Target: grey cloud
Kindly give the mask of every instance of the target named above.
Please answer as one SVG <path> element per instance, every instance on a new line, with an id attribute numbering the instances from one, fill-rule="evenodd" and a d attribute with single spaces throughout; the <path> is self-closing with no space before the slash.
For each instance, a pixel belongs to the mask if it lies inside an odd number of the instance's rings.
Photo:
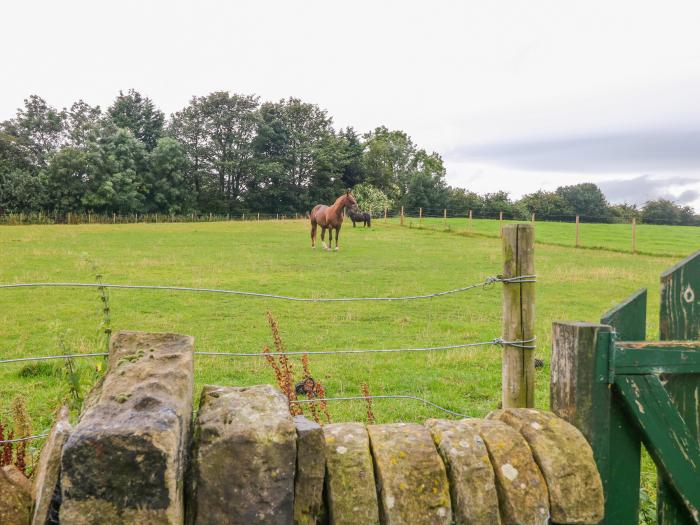
<path id="1" fill-rule="evenodd" d="M 610 201 L 618 203 L 623 202 L 641 204 L 649 200 L 660 198 L 667 198 L 683 205 L 692 203 L 700 197 L 700 192 L 693 189 L 687 189 L 675 197 L 669 190 L 669 186 L 681 187 L 700 184 L 700 178 L 673 176 L 658 178 L 647 175 L 644 175 L 630 179 L 616 179 L 600 181 L 598 185 Z"/>
<path id="2" fill-rule="evenodd" d="M 697 168 L 700 175 L 700 129 L 687 130 L 661 130 L 603 134 L 516 142 L 465 146 L 453 150 L 447 157 L 456 160 L 486 161 L 513 168 L 537 171 L 562 171 L 588 173 L 634 172 L 666 172 Z"/>

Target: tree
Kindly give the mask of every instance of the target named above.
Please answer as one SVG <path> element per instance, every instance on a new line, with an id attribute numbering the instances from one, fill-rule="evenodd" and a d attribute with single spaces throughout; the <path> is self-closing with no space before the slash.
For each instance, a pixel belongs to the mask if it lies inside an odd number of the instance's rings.
<path id="1" fill-rule="evenodd" d="M 362 183 L 357 185 L 353 189 L 353 194 L 361 210 L 374 214 L 382 213 L 386 209 L 391 209 L 394 204 L 381 190 L 367 183 Z"/>
<path id="2" fill-rule="evenodd" d="M 483 214 L 487 217 L 493 218 L 498 216 L 501 211 L 509 215 L 513 215 L 514 211 L 513 204 L 509 197 L 508 193 L 504 191 L 498 191 L 493 193 L 486 193 L 484 196 L 484 205 L 482 211 Z"/>
<path id="3" fill-rule="evenodd" d="M 164 114 L 156 108 L 153 102 L 147 97 L 142 96 L 137 90 L 130 89 L 126 95 L 121 90 L 115 101 L 107 110 L 108 116 L 117 127 L 130 130 L 135 138 L 143 143 L 148 151 L 152 150 L 156 145 L 158 139 L 162 136 L 164 127 Z"/>
<path id="4" fill-rule="evenodd" d="M 386 127 L 382 126 L 365 135 L 365 161 L 366 181 L 379 188 L 393 199 L 400 201 L 407 193 L 409 180 L 415 164 L 414 159 L 416 148 L 411 139 L 407 134 L 401 131 L 389 131 Z"/>
<path id="5" fill-rule="evenodd" d="M 604 195 L 598 186 L 592 183 L 583 183 L 581 184 L 560 187 L 556 189 L 556 194 L 561 197 L 570 209 L 576 214 L 593 218 L 597 218 L 604 219 L 610 216 L 608 203 Z"/>
<path id="6" fill-rule="evenodd" d="M 688 206 L 683 207 L 667 199 L 660 198 L 645 203 L 642 209 L 642 217 L 645 222 L 664 224 L 673 224 L 677 225 L 681 224 L 688 225 L 695 223 L 694 210 Z"/>
<path id="7" fill-rule="evenodd" d="M 452 210 L 459 213 L 466 212 L 470 210 L 478 214 L 482 209 L 484 205 L 484 202 L 482 197 L 475 193 L 462 188 L 456 188 L 448 187 L 448 203 L 447 207 Z"/>
<path id="8" fill-rule="evenodd" d="M 202 100 L 201 107 L 207 140 L 205 161 L 210 169 L 217 177 L 219 194 L 230 210 L 236 207 L 247 188 L 251 173 L 253 152 L 252 143 L 255 134 L 258 102 L 258 96 L 232 95 L 227 92 L 215 92 Z"/>
<path id="9" fill-rule="evenodd" d="M 574 210 L 566 200 L 558 193 L 540 190 L 533 193 L 524 195 L 517 203 L 517 207 L 522 211 L 522 215 L 524 219 L 529 219 L 533 213 L 538 217 L 544 219 L 559 219 L 566 218 L 574 214 Z"/>
<path id="10" fill-rule="evenodd" d="M 187 160 L 184 179 L 185 185 L 194 192 L 193 197 L 196 204 L 201 209 L 203 203 L 204 181 L 206 175 L 204 166 L 207 153 L 206 146 L 207 136 L 204 122 L 205 118 L 202 108 L 202 98 L 193 97 L 188 106 L 172 115 L 170 125 L 168 129 L 168 134 L 178 140 L 183 148 Z"/>
<path id="11" fill-rule="evenodd" d="M 365 169 L 365 165 L 363 161 L 364 147 L 360 137 L 352 127 L 348 127 L 338 133 L 340 137 L 344 142 L 345 154 L 345 165 L 341 176 L 343 185 L 347 188 L 353 188 L 357 185 L 365 181 L 367 175 Z"/>
<path id="12" fill-rule="evenodd" d="M 4 173 L 0 172 L 0 214 L 4 213 L 35 212 L 39 211 L 43 209 L 47 201 L 46 182 L 45 177 L 41 174 L 36 175 L 27 171 L 19 170 L 13 170 Z"/>
<path id="13" fill-rule="evenodd" d="M 60 213 L 83 211 L 83 199 L 88 188 L 88 182 L 90 174 L 90 159 L 91 155 L 87 152 L 74 147 L 65 147 L 53 156 L 46 171 L 48 200 L 48 207 Z"/>
<path id="14" fill-rule="evenodd" d="M 176 139 L 165 137 L 158 140 L 157 145 L 149 155 L 148 161 L 149 165 L 147 205 L 148 211 L 167 213 L 180 213 L 187 207 L 188 195 L 187 189 L 184 183 L 184 176 L 187 160 L 184 149 Z"/>
<path id="15" fill-rule="evenodd" d="M 99 106 L 91 106 L 82 100 L 79 100 L 71 105 L 70 109 L 65 113 L 66 117 L 65 125 L 66 131 L 66 142 L 69 146 L 83 149 L 87 148 L 90 142 L 96 140 L 103 124 L 102 119 L 102 112 Z"/>
<path id="16" fill-rule="evenodd" d="M 274 103 L 265 103 L 260 107 L 257 135 L 254 142 L 256 175 L 253 201 L 256 206 L 265 203 L 273 209 L 291 212 L 308 209 L 316 200 L 325 200 L 343 186 L 340 180 L 346 161 L 340 144 L 333 132 L 331 119 L 317 105 L 305 103 L 298 99 L 291 98 Z"/>
<path id="17" fill-rule="evenodd" d="M 31 95 L 24 103 L 24 108 L 18 109 L 15 118 L 2 123 L 0 131 L 5 134 L 18 150 L 21 156 L 30 166 L 33 171 L 46 167 L 52 154 L 63 144 L 65 137 L 65 110 L 60 111 L 48 105 L 44 99 L 36 95 Z"/>
<path id="18" fill-rule="evenodd" d="M 144 175 L 147 171 L 147 161 L 145 145 L 125 129 L 119 129 L 114 133 L 101 137 L 90 152 L 87 167 L 86 191 L 81 200 L 85 209 L 101 212 L 115 212 L 125 214 L 144 211 L 144 205 L 147 186 Z"/>

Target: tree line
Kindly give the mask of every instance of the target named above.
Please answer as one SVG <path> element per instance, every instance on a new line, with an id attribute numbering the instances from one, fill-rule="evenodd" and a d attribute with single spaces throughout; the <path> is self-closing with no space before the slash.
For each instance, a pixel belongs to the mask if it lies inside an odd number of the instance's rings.
<path id="1" fill-rule="evenodd" d="M 446 171 L 440 154 L 418 147 L 407 133 L 381 126 L 361 135 L 351 127 L 336 130 L 326 110 L 293 97 L 275 102 L 261 101 L 259 97 L 222 91 L 192 98 L 187 106 L 167 117 L 151 99 L 134 90 L 119 94 L 106 110 L 79 100 L 67 108 L 57 109 L 35 94 L 29 97 L 13 118 L 0 123 L 0 213 L 38 212 L 69 213 L 229 213 L 263 212 L 304 213 L 319 202 L 329 202 L 347 188 L 352 188 L 365 208 L 379 209 L 472 210 L 478 215 L 487 216 L 503 212 L 508 216 L 527 218 L 533 213 L 544 220 L 568 217 L 578 214 L 604 220 L 635 217 L 653 222 L 692 224 L 700 222 L 692 209 L 664 200 L 651 201 L 643 207 L 609 204 L 598 187 L 590 183 L 562 187 L 553 192 L 537 191 L 513 202 L 504 191 L 482 195 L 446 184 Z"/>

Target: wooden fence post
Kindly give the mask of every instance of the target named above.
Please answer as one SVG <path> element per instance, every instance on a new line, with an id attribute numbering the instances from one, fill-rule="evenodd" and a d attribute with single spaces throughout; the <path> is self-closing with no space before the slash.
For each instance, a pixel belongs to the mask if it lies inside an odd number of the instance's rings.
<path id="1" fill-rule="evenodd" d="M 640 441 L 635 424 L 625 413 L 615 391 L 608 382 L 609 364 L 608 358 L 612 340 L 611 327 L 604 325 L 578 322 L 572 323 L 553 322 L 550 391 L 550 407 L 553 412 L 578 428 L 590 443 L 603 485 L 605 496 L 605 516 L 604 525 L 637 525 L 639 510 L 640 464 L 641 454 Z"/>
<path id="2" fill-rule="evenodd" d="M 388 208 L 386 205 L 384 208 L 384 223 L 387 223 Z"/>
<path id="3" fill-rule="evenodd" d="M 534 357 L 535 341 L 511 345 L 505 344 L 503 348 L 502 367 L 502 408 L 534 407 L 534 380 L 535 376 Z M 534 340 L 535 303 L 535 282 L 519 282 L 517 283 L 503 283 L 503 339 L 509 342 Z M 534 259 L 534 227 L 529 224 L 515 224 L 505 226 L 503 232 L 503 253 L 504 263 L 503 278 L 509 278 L 535 274 Z"/>
<path id="4" fill-rule="evenodd" d="M 576 228 L 575 243 L 575 247 L 578 248 L 580 243 L 580 217 L 577 213 L 576 218 Z"/>
<path id="5" fill-rule="evenodd" d="M 444 225 L 446 229 L 447 227 L 447 209 L 444 209 Z"/>
<path id="6" fill-rule="evenodd" d="M 257 212 L 257 221 L 261 220 L 260 219 L 260 214 L 261 213 Z"/>
<path id="7" fill-rule="evenodd" d="M 636 255 L 636 218 L 632 217 L 632 253 Z"/>
<path id="8" fill-rule="evenodd" d="M 423 215 L 422 211 L 423 211 L 422 207 L 420 208 L 419 209 L 419 223 L 422 224 L 422 215 Z"/>
<path id="9" fill-rule="evenodd" d="M 535 223 L 535 215 L 534 211 L 531 215 L 531 222 L 534 223 Z"/>
<path id="10" fill-rule="evenodd" d="M 499 229 L 500 233 L 499 234 L 502 239 L 503 237 L 503 211 L 499 212 Z"/>
<path id="11" fill-rule="evenodd" d="M 400 220 L 400 225 L 403 226 L 404 226 L 404 206 L 401 207 Z"/>
<path id="12" fill-rule="evenodd" d="M 473 212 L 470 208 L 469 213 L 468 221 L 468 225 L 470 232 L 473 228 L 472 220 L 473 218 Z"/>
<path id="13" fill-rule="evenodd" d="M 116 213 L 113 213 L 113 224 L 116 224 Z"/>

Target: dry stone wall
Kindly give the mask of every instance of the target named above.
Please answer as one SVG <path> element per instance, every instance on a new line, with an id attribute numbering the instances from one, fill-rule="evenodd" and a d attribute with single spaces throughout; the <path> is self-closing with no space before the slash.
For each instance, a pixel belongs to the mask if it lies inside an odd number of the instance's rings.
<path id="1" fill-rule="evenodd" d="M 47 442 L 32 489 L 11 471 L 0 471 L 0 490 L 11 497 L 0 499 L 0 523 L 30 524 L 33 498 L 34 524 L 56 513 L 64 524 L 170 524 L 419 525 L 423 524 L 492 525 L 596 524 L 603 519 L 603 490 L 589 445 L 577 429 L 550 413 L 529 409 L 510 409 L 493 412 L 486 419 L 428 420 L 423 424 L 391 424 L 335 423 L 322 427 L 302 417 L 291 417 L 285 397 L 271 386 L 233 387 L 206 386 L 201 393 L 197 417 L 192 422 L 193 340 L 187 336 L 128 332 L 113 336 L 107 373 L 90 397 L 77 424 L 72 429 L 62 412 Z"/>

